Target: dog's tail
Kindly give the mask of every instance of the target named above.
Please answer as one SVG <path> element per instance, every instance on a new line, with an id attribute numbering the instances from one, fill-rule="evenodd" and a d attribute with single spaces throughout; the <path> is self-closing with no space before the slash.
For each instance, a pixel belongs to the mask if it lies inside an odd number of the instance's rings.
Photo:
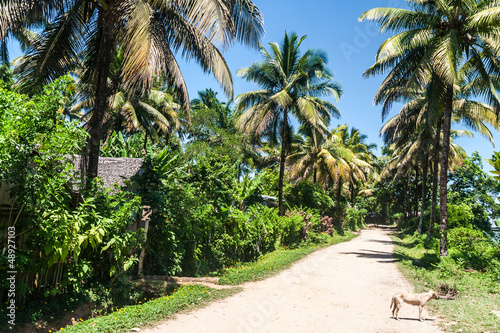
<path id="1" fill-rule="evenodd" d="M 394 296 L 391 300 L 391 303 L 390 308 L 392 308 L 394 304 Z"/>

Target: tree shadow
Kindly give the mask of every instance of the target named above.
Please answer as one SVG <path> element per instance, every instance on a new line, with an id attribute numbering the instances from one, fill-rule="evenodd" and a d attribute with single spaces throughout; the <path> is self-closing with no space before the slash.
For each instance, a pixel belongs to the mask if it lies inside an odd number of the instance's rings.
<path id="1" fill-rule="evenodd" d="M 388 245 L 393 245 L 395 244 L 391 241 L 381 240 L 373 239 L 367 240 L 370 242 L 375 242 Z"/>
<path id="2" fill-rule="evenodd" d="M 392 252 L 378 251 L 362 249 L 359 251 L 365 251 L 363 252 L 341 252 L 341 254 L 350 254 L 355 255 L 361 258 L 376 259 L 378 259 L 378 262 L 385 263 L 393 263 L 397 261 Z"/>

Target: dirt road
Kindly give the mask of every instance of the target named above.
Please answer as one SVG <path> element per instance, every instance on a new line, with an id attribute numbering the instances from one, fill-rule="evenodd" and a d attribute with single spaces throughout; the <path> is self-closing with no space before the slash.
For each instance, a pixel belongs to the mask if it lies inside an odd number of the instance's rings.
<path id="1" fill-rule="evenodd" d="M 390 318 L 391 313 L 389 308 L 391 296 L 398 291 L 412 291 L 411 287 L 403 278 L 397 268 L 392 254 L 393 246 L 388 236 L 389 228 L 370 228 L 362 231 L 360 236 L 347 243 L 343 243 L 315 252 L 275 277 L 263 281 L 245 284 L 243 292 L 190 313 L 182 314 L 151 329 L 141 332 L 177 332 L 181 333 L 200 332 L 228 333 L 241 332 L 336 332 L 344 333 L 391 332 L 415 333 L 420 332 L 440 332 L 434 322 L 437 318 L 430 316 L 424 309 L 425 322 L 418 322 L 418 308 L 405 304 L 400 312 L 400 322 Z"/>

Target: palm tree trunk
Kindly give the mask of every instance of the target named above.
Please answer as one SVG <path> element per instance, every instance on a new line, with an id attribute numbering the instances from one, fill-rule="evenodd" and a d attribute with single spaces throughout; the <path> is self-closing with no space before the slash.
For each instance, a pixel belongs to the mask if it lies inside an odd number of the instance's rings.
<path id="1" fill-rule="evenodd" d="M 86 172 L 87 180 L 86 187 L 89 188 L 92 180 L 98 176 L 98 163 L 99 159 L 100 143 L 102 132 L 103 119 L 108 109 L 108 98 L 110 94 L 109 88 L 107 83 L 112 54 L 115 45 L 114 34 L 114 20 L 113 13 L 109 11 L 101 11 L 98 20 L 100 25 L 99 30 L 100 37 L 99 54 L 97 58 L 97 76 L 95 90 L 95 99 L 92 117 L 90 121 L 89 138 L 87 142 L 88 164 Z"/>
<path id="2" fill-rule="evenodd" d="M 441 122 L 441 118 L 438 122 L 436 132 L 436 139 L 434 152 L 433 175 L 433 184 L 432 197 L 431 212 L 429 224 L 428 237 L 433 237 L 436 212 L 437 202 L 438 177 L 439 175 L 439 147 L 440 143 L 442 120 Z"/>
<path id="3" fill-rule="evenodd" d="M 419 189 L 418 182 L 420 176 L 419 171 L 418 165 L 416 165 L 415 168 L 415 190 L 413 206 L 412 211 L 412 217 L 417 217 L 419 209 L 417 208 L 419 207 L 418 200 L 418 196 L 417 194 Z"/>
<path id="4" fill-rule="evenodd" d="M 443 144 L 441 160 L 440 185 L 440 256 L 448 256 L 447 243 L 447 183 L 448 161 L 450 142 L 451 123 L 453 95 L 453 87 L 449 87 L 446 94 L 443 129 Z"/>
<path id="5" fill-rule="evenodd" d="M 408 177 L 406 177 L 403 181 L 404 198 L 404 203 L 403 208 L 404 206 L 403 222 L 407 222 L 406 221 L 410 213 L 411 207 L 409 196 L 409 192 Z"/>
<path id="6" fill-rule="evenodd" d="M 425 208 L 425 204 L 426 184 L 427 180 L 428 164 L 428 159 L 426 155 L 423 167 L 422 186 L 422 191 L 421 204 L 419 221 L 418 230 L 419 234 L 422 234 L 423 220 Z"/>
<path id="7" fill-rule="evenodd" d="M 342 223 L 342 208 L 341 204 L 342 196 L 342 192 L 343 182 L 341 177 L 339 177 L 338 183 L 336 196 L 337 202 L 337 219 L 339 222 L 341 227 Z"/>
<path id="8" fill-rule="evenodd" d="M 281 143 L 281 155 L 280 162 L 279 183 L 278 187 L 279 192 L 278 199 L 279 217 L 284 215 L 283 199 L 283 187 L 284 179 L 285 163 L 286 155 L 287 141 L 286 143 L 287 134 L 286 132 L 288 127 L 287 116 L 287 110 L 285 107 L 284 112 L 284 118 L 282 134 Z"/>
<path id="9" fill-rule="evenodd" d="M 355 180 L 351 179 L 350 188 L 350 197 L 351 207 L 354 207 L 354 202 L 355 196 L 354 192 L 355 190 L 354 185 L 354 181 Z"/>

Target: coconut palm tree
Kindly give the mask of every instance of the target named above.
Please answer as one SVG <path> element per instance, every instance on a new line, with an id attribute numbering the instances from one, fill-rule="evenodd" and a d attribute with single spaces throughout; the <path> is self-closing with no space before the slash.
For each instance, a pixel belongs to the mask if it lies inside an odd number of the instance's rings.
<path id="1" fill-rule="evenodd" d="M 453 110 L 453 102 L 459 77 L 458 72 L 461 67 L 470 82 L 483 82 L 476 86 L 474 94 L 485 96 L 490 104 L 497 108 L 500 104 L 496 91 L 495 79 L 500 72 L 500 37 L 498 33 L 500 28 L 500 7 L 497 1 L 487 0 L 438 0 L 434 1 L 408 0 L 409 9 L 393 8 L 375 8 L 364 13 L 359 19 L 376 21 L 380 26 L 382 31 L 393 31 L 398 33 L 385 41 L 379 48 L 375 64 L 364 73 L 366 77 L 390 70 L 380 89 L 406 78 L 408 79 L 406 85 L 401 86 L 400 93 L 422 85 L 429 71 L 434 72 L 443 81 L 443 90 L 434 92 L 441 95 L 444 101 L 443 134 L 443 148 L 441 156 L 440 193 L 440 255 L 444 256 L 448 255 L 447 244 L 447 177 L 451 122 Z M 395 96 L 399 93 L 394 91 Z"/>
<path id="2" fill-rule="evenodd" d="M 332 75 L 326 67 L 327 61 L 326 55 L 320 51 L 307 50 L 303 55 L 300 51 L 300 46 L 306 36 L 300 38 L 294 33 L 290 34 L 286 33 L 281 44 L 270 43 L 270 52 L 261 45 L 260 50 L 264 61 L 253 63 L 250 67 L 239 70 L 238 74 L 247 80 L 259 85 L 261 89 L 241 94 L 237 97 L 238 105 L 238 111 L 245 112 L 238 118 L 237 127 L 240 132 L 245 133 L 245 137 L 253 136 L 258 137 L 266 135 L 271 137 L 278 137 L 281 145 L 279 185 L 279 214 L 283 216 L 283 184 L 286 155 L 290 143 L 287 139 L 290 135 L 289 122 L 289 115 L 295 116 L 300 123 L 307 123 L 322 133 L 326 132 L 327 125 L 331 117 L 341 115 L 336 107 L 331 103 L 321 98 L 328 97 L 340 98 L 343 88 L 337 83 L 332 81 Z"/>
<path id="3" fill-rule="evenodd" d="M 438 154 L 440 147 L 441 128 L 443 113 L 443 102 L 442 97 L 433 93 L 442 86 L 438 76 L 430 72 L 427 86 L 408 91 L 404 95 L 400 95 L 398 99 L 412 99 L 407 102 L 396 116 L 386 122 L 380 133 L 386 144 L 397 143 L 401 146 L 407 146 L 403 150 L 407 151 L 404 158 L 400 163 L 400 167 L 408 164 L 421 163 L 423 172 L 421 210 L 418 230 L 421 234 L 423 223 L 423 214 L 425 206 L 425 200 L 427 173 L 430 161 L 434 160 L 434 171 L 432 205 L 430 226 L 434 225 L 437 186 Z M 464 73 L 461 69 L 458 73 L 460 86 L 456 90 L 453 103 L 452 123 L 459 123 L 481 134 L 493 144 L 493 137 L 487 125 L 491 125 L 498 130 L 499 126 L 494 108 L 486 103 L 469 100 L 471 86 L 464 77 Z M 386 105 L 389 99 L 394 98 L 390 92 L 384 96 L 379 96 L 381 102 Z M 454 136 L 473 136 L 469 131 L 460 131 L 454 130 Z M 398 172 L 407 172 L 406 168 L 401 167 Z M 429 234 L 432 235 L 432 226 Z M 434 156 L 430 155 L 433 150 Z"/>
<path id="4" fill-rule="evenodd" d="M 343 145 L 353 153 L 353 158 L 349 161 L 350 171 L 348 181 L 349 191 L 351 195 L 351 203 L 353 203 L 360 184 L 366 183 L 369 178 L 378 179 L 378 175 L 374 167 L 377 163 L 377 159 L 373 151 L 376 147 L 376 145 L 366 143 L 367 136 L 363 134 L 357 129 L 353 127 L 349 131 L 347 124 L 343 126 L 339 126 L 338 136 L 342 141 Z"/>
<path id="5" fill-rule="evenodd" d="M 82 65 L 86 70 L 79 79 L 87 85 L 93 99 L 93 110 L 89 129 L 87 178 L 96 177 L 103 120 L 109 109 L 109 100 L 116 92 L 117 87 L 109 84 L 108 80 L 114 56 L 118 49 L 123 49 L 123 63 L 120 71 L 123 87 L 130 96 L 147 93 L 153 86 L 156 78 L 165 78 L 169 84 L 179 90 L 185 108 L 189 111 L 189 99 L 186 86 L 175 56 L 179 54 L 198 63 L 205 72 L 213 73 L 228 95 L 232 97 L 232 78 L 221 52 L 214 43 L 226 48 L 236 41 L 257 47 L 259 37 L 263 32 L 262 14 L 250 0 L 91 0 L 35 1 L 13 0 L 1 2 L 2 22 L 0 26 L 0 42 L 5 42 L 6 38 L 15 37 L 22 39 L 24 28 L 44 26 L 43 30 L 31 44 L 19 68 L 23 76 L 18 83 L 26 90 L 33 91 L 54 78 Z"/>

